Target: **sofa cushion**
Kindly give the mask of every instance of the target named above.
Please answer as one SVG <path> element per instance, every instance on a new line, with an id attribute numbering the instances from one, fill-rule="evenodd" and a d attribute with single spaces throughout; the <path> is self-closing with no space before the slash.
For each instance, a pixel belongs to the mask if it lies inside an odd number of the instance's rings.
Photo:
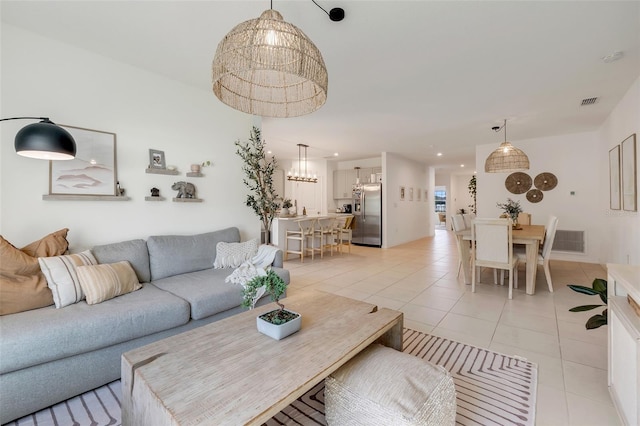
<path id="1" fill-rule="evenodd" d="M 150 282 L 151 276 L 149 262 L 149 256 L 146 242 L 141 239 L 126 241 L 96 246 L 91 249 L 93 254 L 100 264 L 105 264 L 114 263 L 122 261 L 128 261 L 131 265 L 136 273 L 139 282 L 143 283 Z"/>
<path id="2" fill-rule="evenodd" d="M 51 289 L 56 308 L 62 308 L 71 304 L 77 303 L 85 298 L 76 273 L 76 267 L 84 265 L 97 265 L 97 261 L 88 249 L 83 252 L 69 255 L 49 257 L 42 257 L 38 258 L 41 269 L 47 280 L 48 287 Z"/>
<path id="3" fill-rule="evenodd" d="M 240 236 L 238 228 L 232 227 L 227 229 L 196 235 L 180 235 L 152 236 L 148 238 L 147 243 L 150 260 L 151 279 L 153 281 L 172 276 L 212 268 L 216 254 L 216 246 L 218 242 L 240 242 Z"/>
<path id="4" fill-rule="evenodd" d="M 213 267 L 216 268 L 237 268 L 244 262 L 254 257 L 257 253 L 259 244 L 258 239 L 253 239 L 248 241 L 239 243 L 227 242 L 219 242 L 216 246 L 216 255 Z"/>
<path id="5" fill-rule="evenodd" d="M 133 291 L 139 290 L 141 286 L 135 273 L 128 261 L 115 262 L 117 263 L 94 265 L 78 266 L 76 270 L 80 284 L 85 295 L 87 304 L 91 305 L 96 304 Z"/>
<path id="6" fill-rule="evenodd" d="M 166 330 L 185 324 L 189 321 L 189 306 L 186 301 L 148 284 L 141 289 L 96 305 L 89 305 L 83 301 L 69 306 L 63 309 L 56 309 L 52 306 L 31 311 L 0 317 L 0 355 L 0 374 L 50 361 L 110 346 L 154 333 Z"/>
<path id="7" fill-rule="evenodd" d="M 241 305 L 242 301 L 241 286 L 224 282 L 225 278 L 232 273 L 234 269 L 208 269 L 200 271 L 183 274 L 152 281 L 152 284 L 163 290 L 167 291 L 189 302 L 191 309 L 191 318 L 197 320 Z"/>
<path id="8" fill-rule="evenodd" d="M 51 291 L 47 286 L 46 279 L 40 269 L 37 257 L 46 256 L 55 256 L 63 254 L 68 248 L 66 237 L 68 230 L 65 228 L 50 234 L 38 240 L 19 250 L 6 240 L 0 236 L 0 315 L 5 315 L 48 306 L 54 303 Z"/>

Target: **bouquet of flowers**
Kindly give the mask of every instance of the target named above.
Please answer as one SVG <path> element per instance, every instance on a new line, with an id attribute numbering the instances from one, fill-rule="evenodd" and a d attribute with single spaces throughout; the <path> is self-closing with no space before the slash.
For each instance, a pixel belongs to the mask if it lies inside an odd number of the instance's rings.
<path id="1" fill-rule="evenodd" d="M 506 203 L 497 203 L 497 207 L 501 208 L 507 216 L 511 218 L 514 223 L 517 223 L 517 219 L 519 214 L 523 211 L 520 205 L 519 201 L 515 201 L 510 198 L 508 198 Z"/>

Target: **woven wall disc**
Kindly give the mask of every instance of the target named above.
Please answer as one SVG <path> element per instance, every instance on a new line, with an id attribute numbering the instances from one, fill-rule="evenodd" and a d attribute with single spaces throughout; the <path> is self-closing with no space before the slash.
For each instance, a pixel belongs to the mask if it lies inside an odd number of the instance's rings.
<path id="1" fill-rule="evenodd" d="M 522 172 L 516 172 L 509 175 L 505 180 L 505 186 L 507 190 L 514 194 L 522 194 L 526 192 L 530 189 L 532 185 L 532 181 L 531 177 L 527 174 Z"/>
<path id="2" fill-rule="evenodd" d="M 533 203 L 537 203 L 543 200 L 543 192 L 537 189 L 531 189 L 526 193 L 526 197 L 529 202 Z"/>
<path id="3" fill-rule="evenodd" d="M 555 175 L 547 172 L 544 172 L 537 175 L 534 180 L 534 184 L 536 188 L 543 191 L 547 191 L 551 190 L 556 187 L 557 183 L 557 179 Z"/>

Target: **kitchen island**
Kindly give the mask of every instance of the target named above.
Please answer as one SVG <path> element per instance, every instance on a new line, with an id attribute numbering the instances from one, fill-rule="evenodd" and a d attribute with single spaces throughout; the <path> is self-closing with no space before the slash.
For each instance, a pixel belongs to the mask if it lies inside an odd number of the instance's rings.
<path id="1" fill-rule="evenodd" d="M 285 251 L 286 237 L 286 230 L 298 230 L 299 228 L 298 223 L 295 221 L 302 219 L 318 219 L 332 217 L 341 218 L 351 216 L 351 214 L 343 213 L 332 213 L 325 215 L 305 215 L 307 216 L 300 215 L 289 217 L 275 217 L 271 226 L 271 244 L 276 246 L 284 252 Z M 291 244 L 294 249 L 299 249 L 299 244 L 295 240 Z"/>

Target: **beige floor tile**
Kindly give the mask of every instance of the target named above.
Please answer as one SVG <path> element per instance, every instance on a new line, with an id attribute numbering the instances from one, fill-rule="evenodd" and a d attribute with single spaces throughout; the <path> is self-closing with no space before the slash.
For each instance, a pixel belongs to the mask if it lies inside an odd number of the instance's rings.
<path id="1" fill-rule="evenodd" d="M 447 313 L 447 312 L 424 307 L 418 305 L 406 304 L 400 309 L 404 314 L 405 319 L 422 323 L 433 326 L 437 326 Z"/>
<path id="2" fill-rule="evenodd" d="M 608 327 L 604 326 L 595 329 L 587 330 L 584 324 L 559 320 L 557 320 L 561 340 L 565 338 L 576 340 L 603 346 L 607 346 L 607 339 Z"/>
<path id="3" fill-rule="evenodd" d="M 563 359 L 577 363 L 605 370 L 607 369 L 607 348 L 608 347 L 566 338 L 561 338 L 560 343 Z"/>
<path id="4" fill-rule="evenodd" d="M 405 319 L 404 320 L 404 327 L 418 331 L 422 332 L 423 333 L 430 334 L 432 331 L 434 327 L 430 325 L 416 321 Z"/>
<path id="5" fill-rule="evenodd" d="M 569 415 L 569 424 L 572 426 L 617 426 L 622 424 L 613 406 L 606 403 L 567 392 L 566 394 L 567 400 L 567 404 Z"/>
<path id="6" fill-rule="evenodd" d="M 377 295 L 373 295 L 364 300 L 367 302 L 374 304 L 379 307 L 383 307 L 395 310 L 401 310 L 401 307 L 405 305 L 405 302 L 400 301 L 384 297 Z"/>
<path id="7" fill-rule="evenodd" d="M 495 331 L 497 323 L 496 322 L 483 320 L 453 313 L 448 313 L 438 325 L 438 327 L 462 333 L 474 335 L 482 339 L 491 339 Z"/>
<path id="8" fill-rule="evenodd" d="M 420 290 L 400 288 L 393 285 L 380 291 L 376 292 L 376 295 L 400 301 L 407 303 L 417 296 L 420 292 Z"/>
<path id="9" fill-rule="evenodd" d="M 597 400 L 603 403 L 607 403 L 613 405 L 608 391 L 607 378 L 607 371 L 605 370 L 571 362 L 567 360 L 563 360 L 564 372 L 565 388 L 567 392 Z"/>
<path id="10" fill-rule="evenodd" d="M 501 343 L 550 356 L 560 358 L 560 348 L 557 336 L 530 330 L 510 326 L 502 324 L 498 324 L 494 338 L 495 342 Z"/>
<path id="11" fill-rule="evenodd" d="M 410 303 L 444 311 L 450 311 L 453 306 L 457 304 L 457 300 L 440 296 L 434 296 L 433 294 L 429 294 L 425 291 L 417 295 L 417 296 L 410 300 Z"/>
<path id="12" fill-rule="evenodd" d="M 468 302 L 464 300 L 459 300 L 450 311 L 454 313 L 484 320 L 495 322 L 497 323 L 502 313 L 501 309 L 496 307 L 496 305 L 491 303 L 484 303 L 480 301 L 476 302 Z"/>
<path id="13" fill-rule="evenodd" d="M 440 327 L 435 327 L 430 334 L 431 334 L 445 338 L 478 347 L 484 348 L 488 348 L 490 343 L 490 338 L 458 331 L 448 329 Z"/>
<path id="14" fill-rule="evenodd" d="M 538 384 L 536 406 L 536 426 L 564 426 L 569 425 L 569 418 L 565 392 L 564 392 L 553 387 L 542 384 Z"/>
<path id="15" fill-rule="evenodd" d="M 515 312 L 511 310 L 509 311 L 503 311 L 499 321 L 500 323 L 514 327 L 540 332 L 557 336 L 558 334 L 558 325 L 555 319 L 540 316 L 521 312 Z"/>

